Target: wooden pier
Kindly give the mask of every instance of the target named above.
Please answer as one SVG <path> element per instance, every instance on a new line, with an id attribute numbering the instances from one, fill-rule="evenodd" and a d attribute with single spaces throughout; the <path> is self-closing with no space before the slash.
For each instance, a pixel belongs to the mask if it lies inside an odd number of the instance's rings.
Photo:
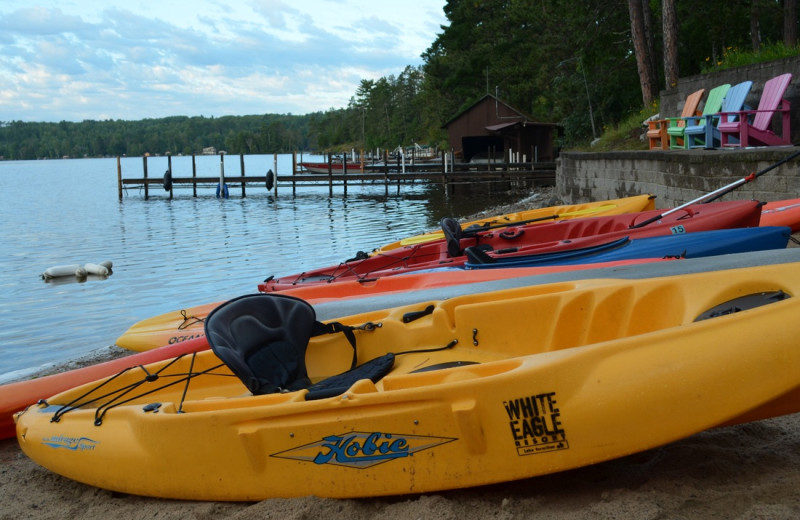
<path id="1" fill-rule="evenodd" d="M 311 186 L 327 186 L 331 197 L 334 193 L 334 187 L 341 187 L 345 196 L 349 186 L 369 185 L 383 185 L 387 196 L 391 188 L 395 188 L 399 196 L 402 186 L 420 182 L 440 183 L 453 194 L 460 187 L 484 184 L 503 183 L 522 183 L 533 186 L 551 186 L 555 184 L 555 162 L 526 162 L 490 161 L 476 164 L 455 162 L 444 156 L 410 164 L 384 160 L 380 162 L 363 160 L 357 169 L 343 169 L 341 159 L 336 170 L 332 167 L 336 160 L 329 159 L 328 173 L 309 173 L 297 164 L 297 155 L 293 154 L 291 174 L 280 174 L 270 170 L 260 175 L 247 175 L 245 168 L 245 154 L 239 154 L 240 175 L 224 175 L 224 157 L 220 153 L 220 174 L 216 176 L 197 176 L 196 159 L 192 154 L 192 172 L 173 172 L 171 156 L 167 156 L 168 166 L 165 173 L 156 177 L 148 176 L 148 157 L 143 157 L 142 177 L 123 178 L 120 157 L 117 158 L 118 196 L 122 201 L 124 188 L 143 188 L 145 201 L 149 199 L 149 190 L 155 188 L 159 191 L 167 191 L 171 200 L 176 187 L 191 187 L 194 197 L 198 197 L 198 187 L 214 189 L 217 197 L 227 198 L 239 189 L 242 197 L 246 197 L 247 187 L 264 189 L 276 195 L 290 189 L 293 196 L 301 188 Z M 274 162 L 277 171 L 277 153 Z"/>

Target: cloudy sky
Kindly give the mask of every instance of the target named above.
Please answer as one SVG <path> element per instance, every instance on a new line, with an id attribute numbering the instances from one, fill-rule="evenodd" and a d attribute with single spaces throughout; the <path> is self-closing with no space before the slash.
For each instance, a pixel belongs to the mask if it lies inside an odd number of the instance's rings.
<path id="1" fill-rule="evenodd" d="M 398 74 L 408 65 L 422 64 L 420 56 L 430 45 L 447 22 L 442 11 L 445 0 L 65 0 L 1 0 L 0 5 L 0 121 L 67 121 L 156 118 L 176 115 L 211 116 L 283 113 L 302 114 L 346 106 L 362 80 Z"/>

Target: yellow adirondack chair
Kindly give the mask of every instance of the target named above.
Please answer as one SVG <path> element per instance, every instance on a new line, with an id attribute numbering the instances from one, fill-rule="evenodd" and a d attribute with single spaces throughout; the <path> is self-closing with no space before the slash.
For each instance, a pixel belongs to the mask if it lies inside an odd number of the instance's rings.
<path id="1" fill-rule="evenodd" d="M 649 140 L 649 146 L 650 150 L 658 148 L 663 150 L 667 150 L 669 146 L 669 140 L 668 131 L 669 119 L 665 119 L 667 118 L 648 122 L 648 129 L 647 136 Z M 687 96 L 680 118 L 700 115 L 698 108 L 701 99 L 706 89 L 701 89 Z"/>

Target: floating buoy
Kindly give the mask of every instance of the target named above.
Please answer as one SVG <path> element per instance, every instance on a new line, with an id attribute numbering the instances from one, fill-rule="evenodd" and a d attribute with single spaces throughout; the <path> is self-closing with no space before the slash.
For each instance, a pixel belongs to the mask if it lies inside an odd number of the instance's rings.
<path id="1" fill-rule="evenodd" d="M 91 274 L 95 275 L 106 276 L 109 274 L 109 269 L 102 265 L 93 263 L 88 263 L 83 266 L 87 274 Z"/>
<path id="2" fill-rule="evenodd" d="M 47 279 L 68 276 L 80 276 L 79 272 L 82 271 L 85 277 L 85 271 L 80 264 L 70 264 L 68 265 L 59 265 L 48 268 L 43 272 L 41 276 L 43 279 Z"/>
<path id="3" fill-rule="evenodd" d="M 227 183 L 225 183 L 222 185 L 218 184 L 216 190 L 216 197 L 219 198 L 221 197 L 226 199 L 229 198 L 229 189 Z"/>
<path id="4" fill-rule="evenodd" d="M 266 188 L 268 191 L 273 189 L 274 183 L 274 174 L 271 169 L 267 171 L 266 178 Z"/>
<path id="5" fill-rule="evenodd" d="M 74 276 L 78 278 L 85 278 L 88 274 L 104 276 L 108 276 L 111 272 L 112 262 L 107 260 L 97 264 L 93 263 L 88 263 L 83 265 L 79 264 L 73 264 L 59 265 L 48 268 L 41 274 L 41 278 L 46 280 L 50 279 L 70 276 Z"/>

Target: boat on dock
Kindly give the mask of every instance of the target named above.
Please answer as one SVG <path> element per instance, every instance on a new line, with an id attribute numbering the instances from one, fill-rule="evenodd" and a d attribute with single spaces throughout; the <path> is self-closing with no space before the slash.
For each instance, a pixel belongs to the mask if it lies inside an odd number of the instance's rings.
<path id="1" fill-rule="evenodd" d="M 329 163 L 327 162 L 301 162 L 300 166 L 308 172 L 316 174 L 328 174 L 330 172 L 334 174 L 342 174 L 345 170 L 345 163 L 335 160 Z M 359 162 L 346 162 L 346 171 L 351 172 L 364 172 L 366 164 Z"/>

